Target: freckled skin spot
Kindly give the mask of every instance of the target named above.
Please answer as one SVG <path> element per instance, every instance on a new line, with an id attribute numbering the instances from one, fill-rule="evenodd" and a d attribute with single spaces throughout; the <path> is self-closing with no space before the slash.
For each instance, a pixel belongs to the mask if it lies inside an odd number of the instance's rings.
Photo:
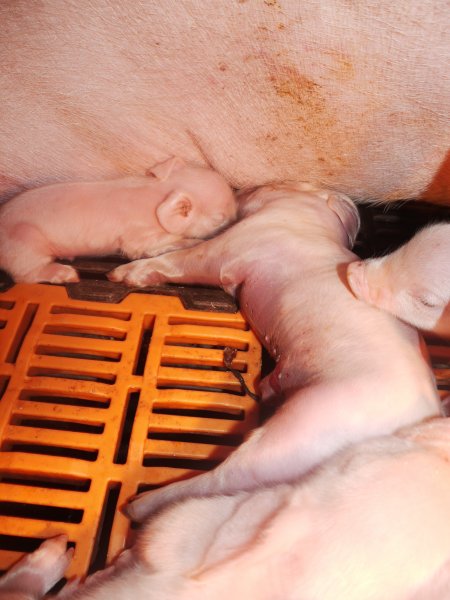
<path id="1" fill-rule="evenodd" d="M 312 180 L 323 185 L 328 182 L 330 177 L 339 178 L 354 164 L 355 148 L 355 137 L 346 135 L 341 126 L 341 116 L 336 104 L 329 95 L 328 88 L 323 86 L 321 81 L 303 73 L 292 63 L 283 58 L 277 58 L 269 54 L 264 56 L 264 61 L 267 68 L 267 81 L 272 100 L 272 119 L 267 121 L 268 132 L 258 140 L 261 148 L 266 150 L 267 161 L 272 155 L 280 154 L 276 142 L 267 135 L 272 133 L 280 138 L 279 132 L 283 131 L 283 137 L 292 152 L 305 148 L 315 154 L 316 167 L 314 171 L 309 170 L 308 175 Z M 338 72 L 341 64 L 334 55 L 328 59 L 327 65 L 333 65 Z M 339 59 L 345 60 L 340 53 Z"/>
<path id="2" fill-rule="evenodd" d="M 309 117 L 311 112 L 316 113 L 321 113 L 325 110 L 326 104 L 324 98 L 322 97 L 320 85 L 311 79 L 299 73 L 297 69 L 291 66 L 281 66 L 275 73 L 270 76 L 270 80 L 272 83 L 276 93 L 279 97 L 288 99 L 300 107 L 307 109 Z M 297 118 L 306 116 L 306 112 L 303 114 L 298 112 L 296 115 Z"/>
<path id="3" fill-rule="evenodd" d="M 281 9 L 281 7 L 278 1 L 276 0 L 264 0 L 264 4 L 268 5 L 266 6 L 274 7 L 278 9 Z"/>
<path id="4" fill-rule="evenodd" d="M 279 68 L 274 74 L 269 77 L 277 96 L 290 104 L 289 116 L 290 120 L 296 121 L 301 124 L 304 131 L 308 136 L 315 137 L 318 126 L 328 128 L 333 126 L 335 119 L 333 115 L 328 111 L 326 101 L 322 94 L 321 87 L 318 83 L 300 73 L 296 69 L 291 66 L 285 66 Z"/>
<path id="5" fill-rule="evenodd" d="M 353 64 L 349 56 L 339 51 L 330 49 L 324 51 L 324 54 L 332 59 L 332 62 L 330 66 L 330 73 L 338 80 L 345 81 L 353 78 L 355 73 Z"/>
<path id="6" fill-rule="evenodd" d="M 224 63 L 220 63 L 219 66 L 219 70 L 223 72 L 228 70 L 228 66 Z"/>

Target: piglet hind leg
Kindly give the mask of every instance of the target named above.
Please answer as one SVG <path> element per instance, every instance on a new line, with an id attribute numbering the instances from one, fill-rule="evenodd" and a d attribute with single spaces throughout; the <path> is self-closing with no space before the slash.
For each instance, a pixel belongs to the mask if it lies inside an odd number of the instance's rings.
<path id="1" fill-rule="evenodd" d="M 188 498 L 194 498 L 218 495 L 225 495 L 244 490 L 251 490 L 258 487 L 259 478 L 254 476 L 254 466 L 258 463 L 259 445 L 258 440 L 261 430 L 259 429 L 223 463 L 213 470 L 189 479 L 175 482 L 158 489 L 140 494 L 131 499 L 130 503 L 123 510 L 132 520 L 140 522 L 169 504 Z"/>
<path id="2" fill-rule="evenodd" d="M 32 283 L 39 282 L 62 283 L 79 281 L 77 272 L 72 266 L 55 263 L 47 242 L 40 232 L 34 227 L 25 223 L 21 223 L 5 236 L 0 236 L 0 254 L 1 266 L 8 271 L 16 282 Z"/>
<path id="3" fill-rule="evenodd" d="M 32 275 L 34 279 L 33 280 L 37 282 L 47 282 L 56 284 L 74 282 L 79 282 L 79 277 L 76 270 L 71 266 L 53 262 L 46 265 L 35 271 Z"/>
<path id="4" fill-rule="evenodd" d="M 0 580 L 0 600 L 39 600 L 62 578 L 71 560 L 73 553 L 73 548 L 67 550 L 67 536 L 61 535 L 47 540 L 34 552 L 25 556 L 14 565 Z"/>
<path id="5" fill-rule="evenodd" d="M 296 401 L 292 405 L 288 402 L 261 427 L 255 430 L 245 442 L 221 464 L 213 470 L 195 477 L 170 484 L 161 488 L 137 495 L 124 510 L 131 519 L 141 521 L 167 504 L 190 497 L 195 497 L 230 494 L 240 491 L 249 491 L 257 489 L 261 486 L 289 482 L 306 473 L 310 468 L 316 466 L 327 454 L 331 455 L 336 448 L 325 447 L 324 451 L 315 438 L 313 425 L 315 420 L 314 411 L 300 410 Z M 302 417 L 303 412 L 309 413 Z"/>

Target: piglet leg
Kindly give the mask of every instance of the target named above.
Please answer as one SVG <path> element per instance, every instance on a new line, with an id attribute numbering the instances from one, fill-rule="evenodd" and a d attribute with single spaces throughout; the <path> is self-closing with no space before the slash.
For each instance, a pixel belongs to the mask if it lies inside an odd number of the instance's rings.
<path id="1" fill-rule="evenodd" d="M 0 600 L 39 600 L 62 578 L 71 560 L 73 553 L 73 548 L 67 550 L 67 536 L 61 535 L 47 540 L 34 552 L 25 556 L 14 565 L 0 580 Z"/>
<path id="2" fill-rule="evenodd" d="M 29 283 L 40 282 L 61 283 L 79 281 L 78 273 L 72 266 L 54 263 L 54 257 L 47 241 L 38 229 L 25 223 L 18 224 L 6 239 L 0 239 L 0 254 L 4 253 L 6 258 L 4 264 L 6 270 L 14 274 L 15 281 Z"/>
<path id="3" fill-rule="evenodd" d="M 33 281 L 42 282 L 47 282 L 57 284 L 72 282 L 78 282 L 79 278 L 76 269 L 68 265 L 61 264 L 52 262 L 51 264 L 45 265 L 33 273 Z"/>
<path id="4" fill-rule="evenodd" d="M 306 472 L 343 445 L 340 433 L 331 435 L 328 426 L 322 427 L 321 421 L 316 415 L 325 411 L 329 402 L 327 390 L 318 386 L 298 393 L 292 397 L 261 427 L 255 430 L 245 442 L 221 464 L 213 470 L 190 479 L 179 481 L 149 492 L 145 492 L 135 497 L 125 509 L 128 515 L 134 520 L 141 521 L 166 504 L 186 498 L 234 493 L 238 491 L 248 491 L 256 489 L 260 486 L 292 481 Z M 343 428 L 343 435 L 349 435 Z"/>
<path id="5" fill-rule="evenodd" d="M 141 239 L 134 239 L 121 242 L 121 248 L 123 253 L 129 258 L 133 260 L 137 259 L 154 257 L 165 253 L 192 247 L 202 242 L 202 240 L 195 238 L 184 238 L 167 241 L 167 235 L 159 245 L 155 239 L 155 235 L 151 235 Z"/>
<path id="6" fill-rule="evenodd" d="M 193 283 L 197 284 L 221 286 L 233 293 L 238 282 L 234 281 L 233 276 L 223 268 L 224 236 L 220 237 L 199 244 L 192 248 L 173 252 L 160 257 L 137 260 L 120 266 L 109 273 L 108 278 L 113 281 L 122 281 L 131 286 L 143 287 L 149 285 L 158 285 L 169 281 L 175 283 Z"/>

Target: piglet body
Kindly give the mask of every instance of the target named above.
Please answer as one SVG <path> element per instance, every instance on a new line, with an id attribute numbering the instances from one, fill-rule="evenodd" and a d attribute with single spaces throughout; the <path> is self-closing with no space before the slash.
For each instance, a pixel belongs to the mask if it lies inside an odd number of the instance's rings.
<path id="1" fill-rule="evenodd" d="M 208 169 L 189 166 L 179 159 L 173 158 L 152 168 L 147 176 L 126 178 L 108 181 L 57 184 L 25 192 L 0 207 L 0 267 L 9 272 L 15 280 L 24 282 L 47 281 L 58 283 L 79 280 L 74 267 L 54 263 L 54 258 L 70 258 L 83 255 L 105 255 L 119 252 L 132 259 L 157 255 L 172 250 L 194 245 L 199 239 L 211 235 L 235 217 L 236 205 L 232 190 L 220 175 Z"/>
<path id="2" fill-rule="evenodd" d="M 98 574 L 74 591 L 63 593 L 57 599 L 84 600 L 210 600 L 384 600 L 447 600 L 450 588 L 450 522 L 447 515 L 450 501 L 450 420 L 436 418 L 389 435 L 362 442 L 338 453 L 307 478 L 251 492 L 240 492 L 232 495 L 188 499 L 165 510 L 145 524 L 134 548 L 109 569 Z M 37 597 L 23 595 L 14 600 L 26 600 Z"/>
<path id="3" fill-rule="evenodd" d="M 440 334 L 450 334 L 450 222 L 430 226 L 420 231 L 407 243 L 392 253 L 383 257 L 354 262 L 349 265 L 347 273 L 349 284 L 355 296 L 371 304 L 389 312 L 420 329 Z"/>
<path id="4" fill-rule="evenodd" d="M 281 395 L 286 399 L 282 407 L 223 463 L 212 471 L 138 496 L 127 508 L 131 517 L 140 520 L 167 502 L 190 496 L 198 496 L 254 489 L 261 485 L 289 481 L 309 471 L 335 452 L 352 443 L 393 431 L 402 426 L 439 413 L 440 408 L 432 372 L 421 356 L 418 332 L 389 315 L 356 300 L 344 283 L 346 265 L 356 257 L 348 248 L 356 234 L 359 222 L 356 209 L 349 199 L 302 184 L 260 189 L 242 203 L 240 221 L 219 236 L 194 248 L 121 266 L 110 274 L 112 278 L 139 285 L 168 281 L 220 285 L 230 291 L 238 291 L 241 308 L 254 329 L 277 362 L 275 370 L 261 385 L 264 396 Z"/>

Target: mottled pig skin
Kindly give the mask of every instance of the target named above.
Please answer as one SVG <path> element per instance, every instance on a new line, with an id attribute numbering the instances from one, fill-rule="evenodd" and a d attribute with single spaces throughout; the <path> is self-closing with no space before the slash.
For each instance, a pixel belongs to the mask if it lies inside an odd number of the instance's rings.
<path id="1" fill-rule="evenodd" d="M 347 271 L 349 285 L 357 298 L 391 313 L 422 330 L 450 338 L 450 223 L 441 223 L 424 228 L 409 241 L 394 252 L 383 257 L 354 262 L 349 265 Z"/>
<path id="2" fill-rule="evenodd" d="M 447 516 L 450 498 L 450 419 L 433 419 L 394 434 L 360 443 L 338 453 L 312 475 L 292 483 L 233 495 L 188 499 L 167 509 L 144 525 L 136 544 L 115 566 L 91 579 L 74 591 L 57 596 L 58 600 L 230 600 L 447 600 L 450 587 L 450 521 Z"/>
<path id="3" fill-rule="evenodd" d="M 165 252 L 194 245 L 202 238 L 208 237 L 235 219 L 237 206 L 232 190 L 223 177 L 210 169 L 189 166 L 180 159 L 174 157 L 149 169 L 146 176 L 124 178 L 110 181 L 58 184 L 35 189 L 23 193 L 0 206 L 0 267 L 8 272 L 18 282 L 31 282 L 47 281 L 53 283 L 78 281 L 78 274 L 72 266 L 55 263 L 55 258 L 71 258 L 82 255 L 103 255 L 121 252 L 124 256 L 133 259 L 158 255 Z"/>
<path id="4" fill-rule="evenodd" d="M 194 163 L 215 168 L 236 188 L 292 179 L 305 179 L 368 201 L 410 198 L 425 192 L 448 201 L 450 186 L 450 80 L 447 0 L 233 0 L 182 0 L 117 2 L 110 0 L 12 0 L 0 2 L 0 198 L 7 198 L 28 188 L 60 181 L 109 179 L 142 173 L 146 166 L 176 155 Z"/>
<path id="5" fill-rule="evenodd" d="M 358 231 L 359 219 L 355 205 L 346 197 L 305 183 L 265 187 L 240 198 L 240 220 L 217 237 L 192 248 L 123 265 L 111 272 L 110 278 L 136 286 L 169 282 L 221 285 L 230 293 L 237 292 L 241 309 L 254 330 L 277 363 L 275 370 L 260 384 L 264 397 L 283 396 L 286 400 L 281 408 L 222 464 L 212 471 L 138 496 L 126 509 L 132 518 L 140 520 L 167 502 L 181 498 L 253 489 L 261 485 L 287 481 L 309 471 L 342 447 L 369 437 L 392 432 L 400 427 L 439 413 L 440 409 L 433 375 L 421 353 L 419 333 L 391 316 L 357 300 L 345 285 L 345 268 L 357 257 L 349 250 Z"/>

